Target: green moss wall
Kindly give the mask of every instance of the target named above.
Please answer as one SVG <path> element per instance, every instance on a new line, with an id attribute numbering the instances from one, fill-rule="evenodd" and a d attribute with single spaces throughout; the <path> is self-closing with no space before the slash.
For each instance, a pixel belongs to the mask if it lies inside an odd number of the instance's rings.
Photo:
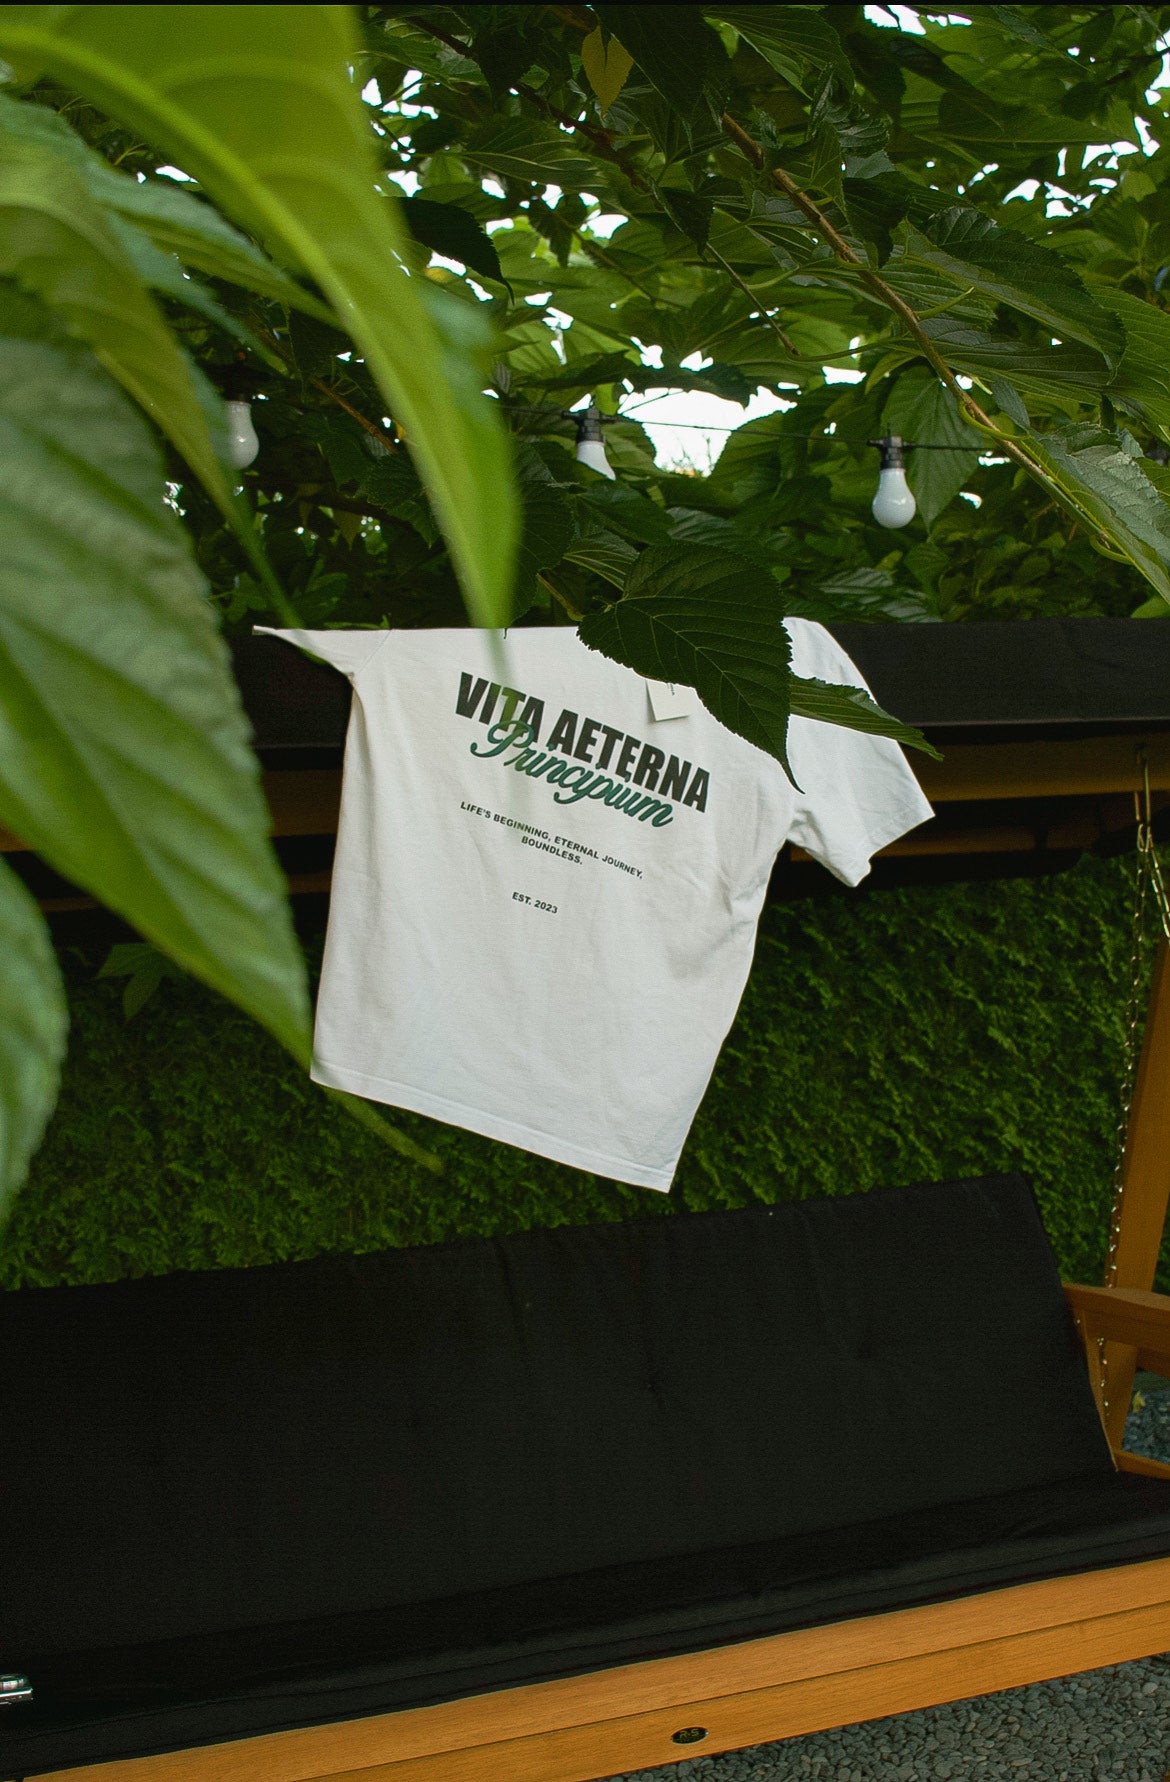
<path id="1" fill-rule="evenodd" d="M 807 899 L 768 908 L 747 993 L 684 1152 L 679 1182 L 694 1209 L 865 1190 L 876 1185 L 1021 1167 L 1034 1181 L 1063 1271 L 1071 1278 L 1100 1278 L 1107 1221 L 1129 957 L 1129 863 L 1087 860 L 1060 877 Z M 0 1249 L 0 1285 L 8 1288 L 264 1262 L 556 1224 L 676 1213 L 665 1196 L 615 1185 L 419 1117 L 392 1116 L 444 1159 L 443 1178 L 398 1158 L 324 1097 L 251 1022 L 194 983 L 166 981 L 137 1017 L 123 1021 L 120 982 L 95 977 L 104 951 L 65 950 L 74 1026 L 60 1105 Z"/>

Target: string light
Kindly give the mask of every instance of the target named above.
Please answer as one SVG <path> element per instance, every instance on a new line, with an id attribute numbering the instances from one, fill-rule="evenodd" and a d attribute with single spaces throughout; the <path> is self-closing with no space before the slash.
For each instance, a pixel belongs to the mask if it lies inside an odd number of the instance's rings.
<path id="1" fill-rule="evenodd" d="M 616 474 L 609 462 L 605 449 L 602 430 L 603 424 L 612 422 L 620 417 L 605 415 L 592 400 L 586 409 L 578 411 L 563 411 L 563 418 L 573 419 L 576 424 L 576 460 L 612 480 L 616 480 Z"/>
<path id="2" fill-rule="evenodd" d="M 237 469 L 244 469 L 254 461 L 259 451 L 259 440 L 253 423 L 250 400 L 256 390 L 256 380 L 243 349 L 237 349 L 234 360 L 224 371 L 221 382 L 228 424 L 228 458 Z"/>
<path id="3" fill-rule="evenodd" d="M 253 423 L 250 402 L 243 400 L 228 400 L 225 404 L 228 420 L 228 452 L 231 463 L 237 468 L 244 469 L 255 460 L 259 450 L 259 440 Z"/>
<path id="4" fill-rule="evenodd" d="M 888 529 L 899 529 L 910 523 L 917 511 L 915 498 L 906 479 L 904 453 L 907 447 L 900 436 L 892 435 L 869 443 L 878 447 L 881 455 L 878 488 L 873 500 L 871 511 L 878 524 Z"/>

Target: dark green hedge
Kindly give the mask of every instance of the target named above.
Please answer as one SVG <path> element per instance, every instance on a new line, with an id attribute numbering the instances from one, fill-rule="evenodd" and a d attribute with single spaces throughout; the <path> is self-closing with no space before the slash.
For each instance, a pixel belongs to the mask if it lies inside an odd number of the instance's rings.
<path id="1" fill-rule="evenodd" d="M 1034 1180 L 1062 1268 L 1070 1278 L 1100 1278 L 1107 1221 L 1129 952 L 1129 863 L 1087 860 L 1060 877 L 819 897 L 768 908 L 748 991 L 685 1150 L 679 1178 L 689 1207 L 714 1207 L 1020 1167 Z M 122 1019 L 120 982 L 95 978 L 101 951 L 65 950 L 74 1027 L 61 1103 L 0 1250 L 0 1286 L 79 1282 L 437 1241 L 454 1236 L 676 1211 L 665 1196 L 612 1184 L 422 1118 L 393 1116 L 444 1158 L 442 1179 L 401 1161 L 331 1104 L 249 1020 L 192 983 L 167 981 L 129 1024 Z"/>

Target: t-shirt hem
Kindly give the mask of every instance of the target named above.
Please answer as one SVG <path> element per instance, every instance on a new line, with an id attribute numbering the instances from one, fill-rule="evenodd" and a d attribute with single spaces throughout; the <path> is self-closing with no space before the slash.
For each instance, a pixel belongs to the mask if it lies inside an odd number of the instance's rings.
<path id="1" fill-rule="evenodd" d="M 371 1100 L 405 1108 L 573 1167 L 630 1185 L 668 1193 L 677 1164 L 655 1169 L 582 1147 L 561 1138 L 409 1085 L 323 1062 L 314 1057 L 310 1074 L 314 1082 Z"/>

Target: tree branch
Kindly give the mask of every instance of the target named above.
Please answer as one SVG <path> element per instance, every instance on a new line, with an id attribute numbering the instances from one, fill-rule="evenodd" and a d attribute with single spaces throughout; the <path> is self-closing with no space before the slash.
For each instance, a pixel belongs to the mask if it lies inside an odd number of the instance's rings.
<path id="1" fill-rule="evenodd" d="M 344 410 L 372 437 L 376 439 L 391 452 L 399 450 L 399 442 L 397 438 L 386 433 L 384 429 L 371 421 L 323 379 L 317 376 L 311 376 L 307 381 L 317 390 Z"/>
<path id="2" fill-rule="evenodd" d="M 972 423 L 995 439 L 1007 455 L 1050 489 L 1056 488 L 1067 502 L 1067 493 L 1059 488 L 1041 464 L 1001 430 L 963 386 L 937 349 L 914 309 L 868 265 L 863 256 L 841 235 L 821 209 L 783 168 L 774 165 L 768 172 L 773 184 L 792 201 L 843 263 L 855 269 L 860 282 L 899 318 L 936 374 L 954 396 L 961 410 Z M 721 120 L 723 131 L 757 169 L 763 171 L 767 162 L 763 148 L 725 111 Z"/>
<path id="3" fill-rule="evenodd" d="M 554 121 L 580 135 L 591 144 L 596 153 L 613 162 L 638 189 L 647 190 L 647 183 L 641 173 L 614 147 L 611 135 L 603 129 L 571 116 L 550 103 L 535 89 L 523 82 L 518 82 L 514 90 L 527 99 Z M 406 22 L 436 39 L 469 60 L 476 60 L 472 46 L 462 42 L 435 25 L 415 15 L 410 15 Z M 584 27 L 560 8 L 551 8 L 562 20 L 587 33 L 589 28 Z"/>

